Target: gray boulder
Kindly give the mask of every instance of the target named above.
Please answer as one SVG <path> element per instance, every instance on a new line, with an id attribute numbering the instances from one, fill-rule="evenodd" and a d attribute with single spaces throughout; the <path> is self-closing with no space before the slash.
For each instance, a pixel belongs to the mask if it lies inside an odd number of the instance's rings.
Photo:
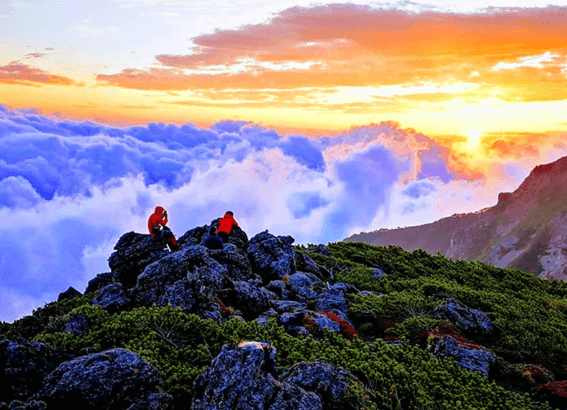
<path id="1" fill-rule="evenodd" d="M 167 249 L 165 240 L 161 237 L 152 237 L 148 234 L 141 234 L 133 232 L 128 232 L 120 238 L 114 248 L 116 250 L 111 255 L 108 261 L 111 271 L 115 279 L 123 284 L 128 288 L 135 285 L 137 276 L 144 270 L 146 266 L 168 255 L 169 251 Z"/>
<path id="2" fill-rule="evenodd" d="M 348 307 L 344 295 L 340 290 L 332 288 L 332 289 L 327 291 L 322 294 L 317 296 L 316 303 L 316 309 L 320 311 L 325 311 L 334 313 L 338 311 L 346 315 Z"/>
<path id="3" fill-rule="evenodd" d="M 210 250 L 209 255 L 226 269 L 227 272 L 226 277 L 231 280 L 236 281 L 243 281 L 255 278 L 254 277 L 250 261 L 245 253 L 237 248 L 233 243 L 224 244 L 223 250 Z"/>
<path id="4" fill-rule="evenodd" d="M 276 294 L 261 287 L 259 288 L 250 283 L 242 281 L 236 281 L 233 289 L 225 289 L 220 292 L 221 297 L 228 305 L 237 306 L 240 308 L 245 316 L 256 318 L 262 313 L 269 309 L 271 301 L 278 298 Z"/>
<path id="5" fill-rule="evenodd" d="M 89 280 L 85 293 L 86 294 L 94 293 L 98 290 L 103 288 L 108 285 L 116 282 L 116 278 L 112 272 L 105 272 L 96 275 L 93 279 Z"/>
<path id="6" fill-rule="evenodd" d="M 340 333 L 340 325 L 335 321 L 330 319 L 327 315 L 318 313 L 313 311 L 310 315 L 314 320 L 320 330 L 327 329 L 330 331 L 337 333 Z"/>
<path id="7" fill-rule="evenodd" d="M 271 300 L 271 306 L 280 314 L 287 312 L 297 311 L 301 310 L 305 310 L 307 307 L 305 303 L 301 303 L 296 301 L 284 300 Z"/>
<path id="8" fill-rule="evenodd" d="M 66 325 L 64 332 L 72 333 L 74 335 L 80 335 L 86 333 L 88 330 L 88 325 L 85 317 L 81 314 L 76 314 L 71 316 Z"/>
<path id="9" fill-rule="evenodd" d="M 478 331 L 482 333 L 488 334 L 492 332 L 493 328 L 491 320 L 485 313 L 478 310 L 470 308 L 460 303 L 456 299 L 452 298 L 438 307 L 437 306 L 434 317 L 448 320 L 458 324 L 465 330 Z"/>
<path id="10" fill-rule="evenodd" d="M 200 245 L 205 237 L 207 236 L 211 226 L 218 228 L 220 218 L 217 218 L 208 225 L 206 225 L 189 230 L 178 239 L 178 242 L 182 247 L 187 246 Z M 239 227 L 234 226 L 229 237 L 229 244 L 232 244 L 242 251 L 247 249 L 249 241 L 246 233 Z"/>
<path id="11" fill-rule="evenodd" d="M 308 272 L 317 275 L 318 278 L 322 279 L 321 271 L 318 266 L 310 256 L 302 252 L 296 252 L 297 269 L 304 272 Z"/>
<path id="12" fill-rule="evenodd" d="M 273 317 L 277 317 L 278 313 L 273 309 L 269 309 L 261 314 L 257 319 L 258 323 L 261 325 L 268 325 L 269 323 L 269 319 Z"/>
<path id="13" fill-rule="evenodd" d="M 195 297 L 194 299 L 192 288 L 187 280 L 179 280 L 173 284 L 166 287 L 164 293 L 159 298 L 157 302 L 157 306 L 168 306 L 170 303 L 173 308 L 181 307 L 184 312 L 190 312 L 195 304 Z"/>
<path id="14" fill-rule="evenodd" d="M 320 399 L 315 395 L 311 393 L 305 393 L 307 392 L 294 384 L 282 383 L 274 401 L 270 406 L 268 410 L 314 410 L 323 409 Z"/>
<path id="15" fill-rule="evenodd" d="M 177 239 L 178 243 L 181 248 L 189 246 L 200 245 L 203 239 L 207 234 L 209 229 L 207 225 L 202 226 L 194 228 L 188 231 Z"/>
<path id="16" fill-rule="evenodd" d="M 381 278 L 386 274 L 382 269 L 378 268 L 374 268 L 374 272 L 373 279 L 376 280 L 380 279 Z"/>
<path id="17" fill-rule="evenodd" d="M 459 344 L 453 337 L 446 335 L 446 336 L 433 338 L 435 339 L 431 341 L 431 346 L 433 346 L 433 353 L 436 357 L 441 358 L 451 357 L 456 359 L 461 367 L 474 371 L 484 376 L 487 376 L 489 371 L 489 366 L 496 361 L 496 356 L 492 353 L 482 349 L 478 349 L 470 346 Z"/>
<path id="18" fill-rule="evenodd" d="M 349 372 L 340 367 L 336 368 L 324 360 L 320 359 L 310 363 L 302 362 L 292 367 L 290 372 L 282 375 L 282 382 L 286 382 L 297 386 L 306 391 L 315 393 L 320 398 L 323 409 L 328 410 L 340 410 L 348 407 L 345 398 L 349 384 L 358 379 Z"/>
<path id="19" fill-rule="evenodd" d="M 171 292 L 176 292 L 169 287 L 179 281 L 186 281 L 192 290 L 192 296 L 196 298 L 196 302 L 202 302 L 213 303 L 214 293 L 220 289 L 227 271 L 223 266 L 209 256 L 207 248 L 196 245 L 185 247 L 147 266 L 139 276 L 134 293 L 136 302 L 143 306 L 150 306 L 160 300 L 164 301 L 171 298 Z M 188 289 L 184 284 L 183 288 Z M 181 285 L 177 285 L 179 290 Z"/>
<path id="20" fill-rule="evenodd" d="M 4 406 L 0 402 L 0 410 L 5 410 L 3 409 L 10 410 L 47 410 L 47 405 L 45 402 L 32 400 L 24 402 L 18 400 L 14 400 L 9 406 Z"/>
<path id="21" fill-rule="evenodd" d="M 251 261 L 254 272 L 259 274 L 263 278 L 265 282 L 281 279 L 296 272 L 296 262 L 295 260 L 296 254 L 292 246 L 294 239 L 289 236 L 281 236 L 277 237 L 265 231 L 258 234 L 251 239 L 248 246 L 248 255 Z"/>
<path id="22" fill-rule="evenodd" d="M 152 365 L 134 353 L 121 349 L 113 349 L 107 351 L 80 357 L 63 363 L 55 370 L 45 378 L 45 385 L 35 398 L 47 403 L 48 408 L 114 409 L 146 409 L 163 410 L 172 408 L 172 399 L 170 395 L 159 390 L 162 381 L 159 371 Z"/>
<path id="23" fill-rule="evenodd" d="M 67 359 L 64 355 L 47 347 L 43 344 L 38 342 L 30 343 L 21 337 L 16 341 L 5 339 L 0 341 L 0 380 L 2 388 L 0 388 L 0 402 L 10 403 L 15 400 L 25 401 L 33 394 L 41 389 L 45 376 L 55 369 L 60 363 Z"/>
<path id="24" fill-rule="evenodd" d="M 285 409 L 312 410 L 322 409 L 320 399 L 313 393 L 309 393 L 299 387 L 278 382 L 269 370 L 269 356 L 260 343 L 254 342 L 249 342 L 240 347 L 224 345 L 219 355 L 212 360 L 211 366 L 196 379 L 194 383 L 195 395 L 190 409 L 195 410 L 281 410 Z"/>
<path id="25" fill-rule="evenodd" d="M 102 289 L 100 291 L 93 301 L 93 305 L 98 305 L 110 312 L 113 313 L 127 309 L 131 305 L 131 301 L 126 295 L 124 291 L 122 283 L 114 283 L 106 286 Z"/>
<path id="26" fill-rule="evenodd" d="M 325 245 L 321 244 L 315 245 L 310 244 L 308 247 L 307 252 L 312 253 L 317 253 L 326 256 L 333 256 L 333 255 L 328 249 Z"/>
<path id="27" fill-rule="evenodd" d="M 275 293 L 280 299 L 284 300 L 289 299 L 290 292 L 287 289 L 287 285 L 281 280 L 276 280 L 268 283 L 265 287 L 267 289 Z"/>

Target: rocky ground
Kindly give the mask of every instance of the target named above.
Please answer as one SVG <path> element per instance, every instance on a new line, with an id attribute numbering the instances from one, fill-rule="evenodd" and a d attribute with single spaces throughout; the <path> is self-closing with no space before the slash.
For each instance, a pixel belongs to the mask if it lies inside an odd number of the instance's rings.
<path id="1" fill-rule="evenodd" d="M 192 229 L 179 238 L 180 250 L 170 253 L 161 239 L 129 231 L 120 238 L 109 260 L 110 272 L 100 274 L 89 282 L 86 293 L 99 292 L 93 302 L 112 313 L 141 306 L 171 306 L 220 322 L 235 318 L 265 324 L 272 318 L 292 335 L 316 333 L 324 328 L 351 338 L 358 334 L 348 312 L 347 294 L 373 294 L 335 280 L 333 272 L 315 262 L 308 253 L 296 252 L 292 246 L 294 239 L 289 236 L 275 236 L 264 230 L 249 240 L 244 231 L 236 227 L 223 250 L 210 250 L 201 245 L 210 225 Z M 69 405 L 86 409 L 172 409 L 172 397 L 163 390 L 159 370 L 136 354 L 119 348 L 73 357 L 68 357 L 41 344 L 22 340 L 0 340 L 0 383 L 6 387 L 0 395 L 0 409 L 54 409 Z M 268 341 L 257 340 L 237 345 L 225 345 L 206 371 L 195 380 L 196 395 L 188 409 L 342 409 L 344 397 L 349 385 L 357 380 L 355 376 L 322 360 L 309 363 L 302 362 L 286 369 L 277 369 L 277 348 Z M 438 357 L 454 357 L 461 366 L 485 376 L 497 357 L 481 347 L 466 343 L 450 327 L 441 332 L 423 333 L 421 341 Z M 454 298 L 437 309 L 436 316 L 458 324 L 465 329 L 472 328 L 489 336 L 493 329 L 491 321 L 483 312 L 469 308 Z M 88 325 L 80 314 L 70 318 L 64 329 L 75 336 L 85 333 Z M 70 289 L 60 295 L 60 300 L 81 295 L 76 290 Z M 310 252 L 330 254 L 324 245 L 309 247 Z M 375 267 L 375 279 L 380 280 L 385 271 Z"/>

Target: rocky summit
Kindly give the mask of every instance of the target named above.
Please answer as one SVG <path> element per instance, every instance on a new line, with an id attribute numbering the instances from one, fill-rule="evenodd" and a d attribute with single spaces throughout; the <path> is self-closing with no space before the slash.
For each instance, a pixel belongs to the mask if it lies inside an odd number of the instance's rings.
<path id="1" fill-rule="evenodd" d="M 535 409 L 562 402 L 567 378 L 567 323 L 567 289 L 517 271 L 452 261 L 420 251 L 411 254 L 395 247 L 386 248 L 355 244 L 293 246 L 294 238 L 261 232 L 250 238 L 237 226 L 222 250 L 211 250 L 201 245 L 211 225 L 219 224 L 218 220 L 190 230 L 179 238 L 179 250 L 170 253 L 162 239 L 129 231 L 119 239 L 109 260 L 109 270 L 90 280 L 84 294 L 70 287 L 54 302 L 11 324 L 0 323 L 0 383 L 0 409 L 56 409 L 68 405 L 85 409 L 298 410 L 462 408 Z M 531 296 L 541 304 L 523 302 L 521 290 L 528 292 L 539 291 Z M 525 321 L 531 316 L 538 316 L 540 329 Z"/>
<path id="2" fill-rule="evenodd" d="M 407 250 L 422 249 L 433 254 L 440 253 L 449 258 L 483 261 L 496 266 L 521 269 L 545 278 L 560 280 L 567 280 L 567 236 L 564 231 L 567 220 L 567 156 L 552 163 L 536 166 L 529 175 L 515 191 L 510 193 L 499 193 L 497 205 L 473 213 L 455 214 L 432 223 L 412 227 L 393 229 L 382 229 L 370 232 L 362 232 L 348 237 L 344 241 L 359 241 L 376 245 L 397 245 Z"/>

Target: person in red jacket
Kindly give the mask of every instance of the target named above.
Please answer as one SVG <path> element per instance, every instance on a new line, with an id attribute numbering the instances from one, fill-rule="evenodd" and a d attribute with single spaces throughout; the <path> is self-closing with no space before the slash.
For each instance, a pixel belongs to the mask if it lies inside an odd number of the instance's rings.
<path id="1" fill-rule="evenodd" d="M 222 239 L 224 243 L 228 243 L 228 238 L 232 230 L 233 226 L 238 226 L 238 224 L 233 217 L 233 211 L 227 211 L 224 216 L 224 217 L 220 219 L 219 224 L 217 231 L 218 236 Z"/>
<path id="2" fill-rule="evenodd" d="M 168 221 L 168 217 L 167 212 L 164 208 L 160 206 L 156 206 L 154 213 L 149 217 L 148 224 L 148 229 L 151 237 L 159 236 L 163 236 L 168 244 L 171 251 L 175 251 L 178 250 L 178 246 L 177 241 L 174 235 L 171 231 L 166 225 Z"/>

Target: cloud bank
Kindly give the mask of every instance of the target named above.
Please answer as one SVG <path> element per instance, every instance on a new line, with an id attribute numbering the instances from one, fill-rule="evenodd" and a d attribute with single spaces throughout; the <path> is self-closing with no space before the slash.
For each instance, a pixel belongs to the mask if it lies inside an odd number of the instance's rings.
<path id="1" fill-rule="evenodd" d="M 179 237 L 188 230 L 206 224 L 230 209 L 250 237 L 266 229 L 277 235 L 290 234 L 300 243 L 326 243 L 340 240 L 358 231 L 427 223 L 456 212 L 472 211 L 495 204 L 498 192 L 515 189 L 541 157 L 529 163 L 512 156 L 475 178 L 455 169 L 457 162 L 448 148 L 420 133 L 402 129 L 396 123 L 383 123 L 354 128 L 339 135 L 315 138 L 298 135 L 283 136 L 274 131 L 249 122 L 222 121 L 205 130 L 192 124 L 176 125 L 156 123 L 126 128 L 107 126 L 88 121 L 78 122 L 56 120 L 29 110 L 15 111 L 0 106 L 0 234 L 4 239 L 0 244 L 0 320 L 11 321 L 52 300 L 70 285 L 83 291 L 88 281 L 98 273 L 108 271 L 107 259 L 119 237 L 130 230 L 145 234 L 147 219 L 157 204 L 169 210 L 171 228 Z M 495 143 L 492 148 L 502 155 L 515 147 Z M 556 146 L 556 157 L 565 152 L 565 147 Z"/>

